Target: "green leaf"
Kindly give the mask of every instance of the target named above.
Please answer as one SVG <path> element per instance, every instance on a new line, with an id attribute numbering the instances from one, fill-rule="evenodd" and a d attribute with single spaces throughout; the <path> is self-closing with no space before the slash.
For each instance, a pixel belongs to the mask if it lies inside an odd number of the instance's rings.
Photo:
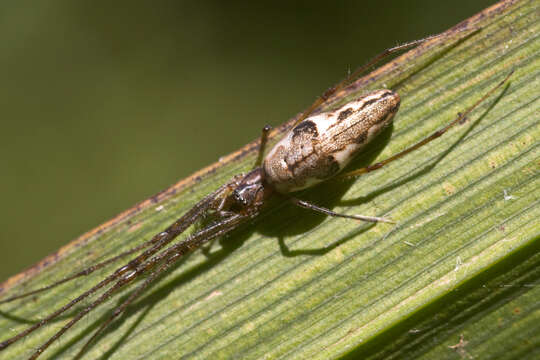
<path id="1" fill-rule="evenodd" d="M 539 96 L 540 80 L 539 1 L 503 1 L 448 31 L 448 36 L 428 42 L 393 60 L 338 94 L 341 103 L 369 89 L 388 87 L 400 92 L 403 104 L 392 125 L 351 168 L 381 160 L 417 142 L 456 117 L 514 69 L 510 83 L 476 108 L 465 122 L 432 143 L 378 171 L 348 182 L 331 181 L 298 195 L 302 198 L 344 213 L 392 217 L 398 224 L 369 224 L 317 215 L 275 199 L 257 220 L 204 250 L 192 253 L 159 280 L 94 342 L 83 357 L 88 359 L 255 358 L 427 358 L 536 358 L 540 347 L 539 263 L 540 207 Z M 248 170 L 256 157 L 256 142 L 179 183 L 74 241 L 26 272 L 12 278 L 0 286 L 2 296 L 10 296 L 43 286 L 143 242 L 168 225 L 204 196 L 240 172 Z M 0 305 L 0 341 L 14 335 L 70 300 L 114 270 L 120 263 L 53 289 L 38 297 Z M 41 358 L 72 358 L 113 310 L 129 293 L 133 286 L 95 310 L 46 351 Z M 0 359 L 25 359 L 88 303 L 90 299 L 0 353 Z M 275 132 L 274 140 L 284 131 L 284 126 Z"/>

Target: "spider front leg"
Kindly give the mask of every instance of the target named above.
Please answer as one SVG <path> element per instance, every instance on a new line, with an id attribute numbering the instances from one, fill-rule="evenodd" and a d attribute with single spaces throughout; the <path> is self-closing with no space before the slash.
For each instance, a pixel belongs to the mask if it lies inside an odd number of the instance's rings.
<path id="1" fill-rule="evenodd" d="M 217 222 L 191 235 L 186 239 L 169 247 L 145 262 L 136 270 L 137 274 L 123 282 L 119 281 L 105 294 L 87 307 L 87 309 L 99 306 L 110 294 L 117 291 L 133 278 L 149 272 L 148 277 L 144 279 L 140 285 L 130 294 L 128 298 L 119 305 L 114 310 L 83 346 L 75 358 L 79 359 L 86 352 L 92 343 L 96 341 L 113 320 L 123 314 L 129 305 L 133 303 L 157 278 L 165 272 L 187 253 L 191 252 L 216 238 L 226 234 L 247 220 L 250 216 L 242 215 L 235 215 Z M 70 327 L 82 318 L 85 314 L 78 314 L 76 319 L 65 325 Z M 37 353 L 43 350 L 52 343 L 51 339 L 35 352 Z M 54 335 L 58 338 L 62 333 Z"/>
<path id="2" fill-rule="evenodd" d="M 51 288 L 78 277 L 86 275 L 104 266 L 128 255 L 142 250 L 136 257 L 117 269 L 91 288 L 45 317 L 40 321 L 9 338 L 0 342 L 0 352 L 12 344 L 25 337 L 36 330 L 52 322 L 51 321 L 67 311 L 83 300 L 101 291 L 108 286 L 116 282 L 121 285 L 112 285 L 119 287 L 126 285 L 122 280 L 125 276 L 130 274 L 142 264 L 146 263 L 148 260 L 166 246 L 189 227 L 197 221 L 211 208 L 217 197 L 225 191 L 228 185 L 224 185 L 214 192 L 204 198 L 196 204 L 175 222 L 159 233 L 139 246 L 118 255 L 74 274 L 64 279 L 45 287 L 3 300 L 3 302 L 8 302 L 28 296 Z M 47 343 L 40 347 L 41 351 L 46 348 L 72 326 L 76 321 L 67 324 Z M 88 312 L 82 311 L 75 315 L 77 319 L 81 318 L 93 309 L 88 309 Z M 115 292 L 109 289 L 103 294 L 111 294 Z M 111 295 L 106 295 L 99 304 L 107 299 Z M 36 353 L 32 358 L 37 358 L 41 352 Z"/>

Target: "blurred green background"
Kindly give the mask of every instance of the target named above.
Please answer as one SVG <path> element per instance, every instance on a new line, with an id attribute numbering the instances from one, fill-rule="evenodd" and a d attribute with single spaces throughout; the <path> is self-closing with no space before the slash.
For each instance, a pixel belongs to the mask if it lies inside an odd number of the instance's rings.
<path id="1" fill-rule="evenodd" d="M 438 1 L 428 0 L 259 2 L 201 1 L 35 1 L 11 0 L 0 3 L 0 184 L 3 196 L 0 211 L 0 281 L 26 268 L 69 241 L 127 208 L 256 138 L 264 124 L 278 125 L 306 107 L 321 93 L 378 52 L 395 44 L 440 32 L 492 4 L 493 0 L 466 0 Z"/>

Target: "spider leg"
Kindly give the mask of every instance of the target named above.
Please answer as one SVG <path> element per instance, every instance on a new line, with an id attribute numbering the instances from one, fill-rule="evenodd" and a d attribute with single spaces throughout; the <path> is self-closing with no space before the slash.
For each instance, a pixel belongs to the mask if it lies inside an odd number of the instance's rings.
<path id="1" fill-rule="evenodd" d="M 328 100 L 335 94 L 350 84 L 355 80 L 363 73 L 376 64 L 388 56 L 400 51 L 414 47 L 430 40 L 445 36 L 447 34 L 443 33 L 406 43 L 389 48 L 383 51 L 374 57 L 369 61 L 351 73 L 343 80 L 336 85 L 328 89 L 320 96 L 316 100 L 308 109 L 304 111 L 291 127 L 292 128 L 294 127 L 311 115 L 314 111 Z"/>
<path id="2" fill-rule="evenodd" d="M 258 155 L 255 163 L 254 168 L 260 167 L 264 159 L 264 155 L 266 148 L 266 146 L 268 141 L 269 133 L 272 128 L 270 125 L 265 125 L 262 130 L 261 138 L 259 148 Z"/>
<path id="3" fill-rule="evenodd" d="M 156 278 L 170 267 L 182 256 L 214 238 L 230 231 L 245 220 L 251 218 L 247 215 L 235 215 L 230 218 L 219 221 L 197 232 L 186 239 L 166 249 L 134 268 L 129 272 L 123 273 L 116 283 L 108 289 L 94 301 L 82 310 L 36 350 L 31 356 L 29 360 L 37 359 L 49 346 L 91 311 L 102 304 L 122 288 L 136 279 L 141 275 L 161 263 L 161 265 L 151 273 L 149 277 L 129 296 L 129 298 L 114 311 L 110 318 L 105 321 L 91 338 L 84 346 L 81 352 L 85 350 L 94 339 L 109 325 L 112 320 L 124 311 L 126 307 L 142 293 Z"/>
<path id="4" fill-rule="evenodd" d="M 153 237 L 152 239 L 126 251 L 120 254 L 93 265 L 89 267 L 78 272 L 72 274 L 58 281 L 43 287 L 21 294 L 17 295 L 4 299 L 0 300 L 0 304 L 7 303 L 43 292 L 56 287 L 79 277 L 86 276 L 92 273 L 97 270 L 139 251 L 149 246 L 156 242 L 153 240 L 157 237 Z"/>
<path id="5" fill-rule="evenodd" d="M 181 217 L 171 225 L 148 241 L 148 245 L 153 244 L 153 246 L 146 250 L 135 258 L 117 269 L 111 274 L 94 286 L 38 322 L 10 338 L 0 342 L 0 351 L 6 348 L 10 345 L 50 322 L 57 317 L 84 299 L 100 290 L 102 288 L 125 275 L 130 273 L 174 239 L 202 216 L 206 211 L 215 206 L 215 202 L 227 188 L 228 183 L 204 198 Z"/>
<path id="6" fill-rule="evenodd" d="M 291 197 L 290 200 L 292 203 L 300 207 L 324 214 L 334 217 L 338 217 L 359 220 L 369 222 L 377 222 L 396 223 L 393 221 L 385 218 L 379 217 L 359 215 L 350 215 L 337 213 L 326 208 L 320 207 L 314 204 L 310 203 L 306 201 Z"/>

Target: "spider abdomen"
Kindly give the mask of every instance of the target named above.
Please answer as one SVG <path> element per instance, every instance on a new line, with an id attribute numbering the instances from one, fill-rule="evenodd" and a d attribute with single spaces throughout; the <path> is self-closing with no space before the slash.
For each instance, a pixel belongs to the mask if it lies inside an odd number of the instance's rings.
<path id="1" fill-rule="evenodd" d="M 348 164 L 362 148 L 381 132 L 392 120 L 399 107 L 400 99 L 398 94 L 389 90 L 378 90 L 366 94 L 352 101 L 333 111 L 318 114 L 307 118 L 301 122 L 288 133 L 273 147 L 266 157 L 263 164 L 266 181 L 272 185 L 278 192 L 287 193 L 307 188 L 334 176 Z"/>

